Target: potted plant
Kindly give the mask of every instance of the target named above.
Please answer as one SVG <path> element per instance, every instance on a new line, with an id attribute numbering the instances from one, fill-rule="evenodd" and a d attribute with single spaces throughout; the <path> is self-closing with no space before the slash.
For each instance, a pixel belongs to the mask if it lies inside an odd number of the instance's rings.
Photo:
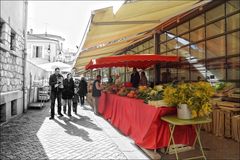
<path id="1" fill-rule="evenodd" d="M 207 82 L 195 82 L 193 83 L 183 83 L 179 84 L 176 86 L 167 86 L 164 91 L 164 99 L 169 105 L 173 105 L 177 106 L 178 116 L 178 118 L 183 119 L 189 119 L 197 117 L 207 116 L 212 111 L 211 109 L 212 107 L 210 103 L 210 99 L 214 93 L 214 90 L 212 86 Z"/>

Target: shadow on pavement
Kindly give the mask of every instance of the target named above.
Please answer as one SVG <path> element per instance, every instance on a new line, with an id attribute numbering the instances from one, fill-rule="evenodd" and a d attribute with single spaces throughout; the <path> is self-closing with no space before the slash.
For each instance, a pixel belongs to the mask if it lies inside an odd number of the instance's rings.
<path id="1" fill-rule="evenodd" d="M 82 138 L 84 140 L 90 142 L 94 141 L 93 140 L 89 138 L 89 133 L 83 129 L 77 127 L 71 123 L 69 122 L 73 122 L 71 120 L 65 117 L 61 117 L 60 119 L 64 121 L 67 124 L 64 124 L 55 119 L 54 120 L 57 124 L 64 128 L 66 133 L 73 136 L 77 136 Z"/>
<path id="2" fill-rule="evenodd" d="M 71 122 L 72 122 L 79 125 L 84 127 L 89 128 L 100 131 L 102 131 L 102 129 L 95 124 L 90 121 L 92 121 L 89 117 L 85 116 L 83 116 L 77 115 L 81 118 L 79 119 L 75 117 L 71 117 Z"/>
<path id="3" fill-rule="evenodd" d="M 1 150 L 0 155 L 0 159 L 4 160 L 13 159 L 13 160 L 20 159 L 49 159 L 37 135 L 37 134 L 48 114 L 48 107 L 46 107 L 41 110 L 29 110 L 27 113 L 15 118 L 4 124 L 0 127 L 1 132 L 0 137 Z"/>

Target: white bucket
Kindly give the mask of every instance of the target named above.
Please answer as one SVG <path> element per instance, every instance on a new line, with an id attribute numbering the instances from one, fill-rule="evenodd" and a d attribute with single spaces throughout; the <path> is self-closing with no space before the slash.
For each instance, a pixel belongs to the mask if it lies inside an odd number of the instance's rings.
<path id="1" fill-rule="evenodd" d="M 192 119 L 191 111 L 190 110 L 187 105 L 188 104 L 179 104 L 177 108 L 177 117 L 180 119 Z"/>

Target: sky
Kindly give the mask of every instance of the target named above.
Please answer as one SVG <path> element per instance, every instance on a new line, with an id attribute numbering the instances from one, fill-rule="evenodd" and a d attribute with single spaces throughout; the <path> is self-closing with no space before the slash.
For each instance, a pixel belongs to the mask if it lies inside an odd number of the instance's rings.
<path id="1" fill-rule="evenodd" d="M 33 28 L 33 33 L 37 34 L 38 33 L 44 33 L 47 31 L 48 34 L 53 34 L 58 35 L 64 38 L 65 40 L 63 48 L 67 50 L 76 52 L 77 50 L 76 45 L 79 46 L 83 36 L 89 20 L 92 11 L 98 9 L 113 6 L 114 10 L 116 10 L 122 5 L 123 1 L 78 1 L 28 1 L 28 31 Z"/>

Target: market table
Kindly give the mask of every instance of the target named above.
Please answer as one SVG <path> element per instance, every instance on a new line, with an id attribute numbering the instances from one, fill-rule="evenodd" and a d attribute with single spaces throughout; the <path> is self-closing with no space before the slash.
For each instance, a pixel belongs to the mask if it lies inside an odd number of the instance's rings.
<path id="1" fill-rule="evenodd" d="M 175 129 L 176 126 L 190 125 L 194 126 L 195 131 L 196 135 L 196 137 L 194 141 L 193 147 L 195 147 L 195 146 L 197 139 L 200 147 L 201 153 L 202 151 L 202 156 L 194 157 L 189 158 L 189 159 L 193 159 L 202 158 L 206 159 L 206 157 L 203 150 L 200 137 L 200 133 L 201 125 L 203 124 L 212 122 L 212 120 L 210 118 L 204 117 L 192 119 L 186 120 L 182 119 L 178 119 L 176 115 L 172 116 L 167 116 L 161 117 L 162 120 L 169 123 L 170 137 L 167 150 L 168 153 L 171 143 L 173 144 L 173 148 L 175 152 L 176 158 L 177 160 L 179 159 L 178 154 L 177 147 L 176 149 L 175 137 L 173 136 Z"/>
<path id="2" fill-rule="evenodd" d="M 146 149 L 156 149 L 166 147 L 168 146 L 170 136 L 170 132 L 168 128 L 168 123 L 161 120 L 161 117 L 167 115 L 176 114 L 176 107 L 159 107 L 157 108 L 144 103 L 143 100 L 136 99 L 125 97 L 123 97 L 113 94 L 103 92 L 99 100 L 99 104 L 98 109 L 100 114 L 125 135 L 126 135 L 133 139 L 137 145 Z M 195 133 L 193 125 L 187 125 L 185 126 L 177 126 L 174 133 L 175 142 L 178 144 L 193 145 L 195 138 Z"/>

